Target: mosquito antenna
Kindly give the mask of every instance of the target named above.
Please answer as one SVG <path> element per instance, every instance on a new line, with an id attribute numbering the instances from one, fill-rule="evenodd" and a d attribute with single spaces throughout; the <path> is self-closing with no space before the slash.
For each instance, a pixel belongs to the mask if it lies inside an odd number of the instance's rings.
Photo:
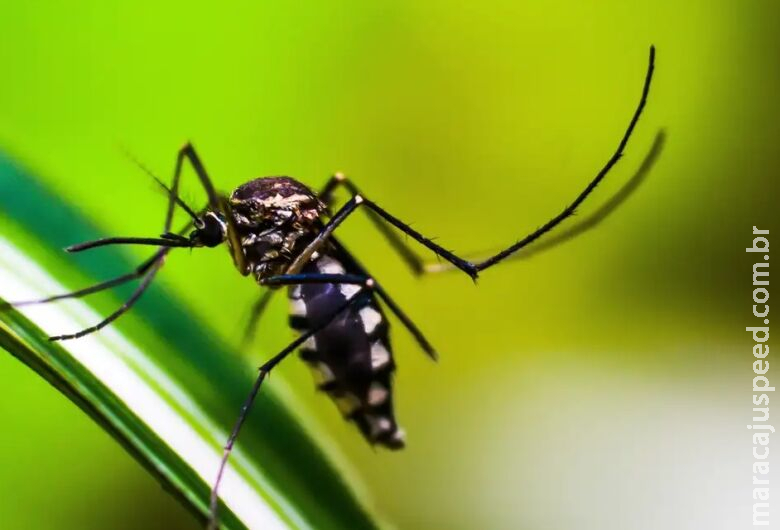
<path id="1" fill-rule="evenodd" d="M 127 150 L 123 148 L 123 151 L 126 157 L 140 169 L 150 177 L 165 191 L 168 196 L 192 218 L 196 225 L 196 226 L 201 224 L 201 220 L 191 207 L 188 205 L 175 193 L 145 165 Z"/>

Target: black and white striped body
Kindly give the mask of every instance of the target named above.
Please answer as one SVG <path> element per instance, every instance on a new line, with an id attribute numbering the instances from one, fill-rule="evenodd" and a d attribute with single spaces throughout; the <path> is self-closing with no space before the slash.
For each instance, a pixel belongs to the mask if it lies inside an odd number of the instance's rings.
<path id="1" fill-rule="evenodd" d="M 395 367 L 389 339 L 389 325 L 374 295 L 368 291 L 359 292 L 359 285 L 308 284 L 289 287 L 290 323 L 297 332 L 304 332 L 330 316 L 350 298 L 357 293 L 359 299 L 325 328 L 306 341 L 300 349 L 300 356 L 311 368 L 318 388 L 329 395 L 347 420 L 354 422 L 369 442 L 393 449 L 404 447 L 404 434 L 395 421 L 392 400 L 392 375 Z M 328 252 L 307 264 L 301 272 L 306 273 L 347 274 L 364 274 L 363 270 L 343 250 L 331 248 Z"/>
<path id="2" fill-rule="evenodd" d="M 355 423 L 369 442 L 395 449 L 404 446 L 403 435 L 395 421 L 392 404 L 392 378 L 394 363 L 390 347 L 388 324 L 376 298 L 369 289 L 350 284 L 303 283 L 289 287 L 292 327 L 299 332 L 309 331 L 326 322 L 357 292 L 358 298 L 323 329 L 306 341 L 300 350 L 301 357 L 313 370 L 318 387 L 332 398 L 344 416 Z M 247 273 L 253 274 L 259 283 L 265 278 L 285 273 L 293 260 L 323 228 L 322 216 L 327 213 L 326 207 L 310 189 L 289 177 L 266 177 L 251 181 L 237 188 L 230 197 L 233 220 L 243 253 L 249 265 Z M 331 239 L 297 273 L 302 274 L 348 274 L 368 277 L 365 270 L 339 245 Z"/>

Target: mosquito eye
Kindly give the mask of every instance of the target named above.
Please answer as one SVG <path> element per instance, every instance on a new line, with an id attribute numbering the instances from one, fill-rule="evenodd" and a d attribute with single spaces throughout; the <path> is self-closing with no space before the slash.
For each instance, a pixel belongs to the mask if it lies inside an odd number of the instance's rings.
<path id="1" fill-rule="evenodd" d="M 215 247 L 223 242 L 225 235 L 225 225 L 216 215 L 208 214 L 202 219 L 203 223 L 203 227 L 198 230 L 198 239 L 205 247 Z"/>

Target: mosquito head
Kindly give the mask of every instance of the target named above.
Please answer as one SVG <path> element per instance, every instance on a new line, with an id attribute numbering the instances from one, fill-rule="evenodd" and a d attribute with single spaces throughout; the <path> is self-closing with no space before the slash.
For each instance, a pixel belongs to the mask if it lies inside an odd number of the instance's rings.
<path id="1" fill-rule="evenodd" d="M 227 225 L 221 214 L 210 211 L 208 211 L 199 218 L 194 231 L 192 231 L 189 238 L 193 247 L 215 247 L 226 241 Z"/>

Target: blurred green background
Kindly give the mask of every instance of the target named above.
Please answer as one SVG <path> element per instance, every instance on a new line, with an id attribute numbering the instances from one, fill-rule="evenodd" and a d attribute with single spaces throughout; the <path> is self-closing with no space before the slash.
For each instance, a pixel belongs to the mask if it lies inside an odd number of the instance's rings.
<path id="1" fill-rule="evenodd" d="M 559 248 L 485 272 L 476 289 L 462 274 L 412 279 L 364 219 L 349 221 L 341 236 L 418 322 L 443 355 L 437 366 L 427 360 L 398 325 L 395 330 L 398 417 L 408 432 L 408 448 L 401 453 L 374 452 L 313 388 L 308 372 L 297 360 L 282 365 L 279 373 L 353 461 L 380 511 L 400 528 L 734 528 L 749 521 L 750 499 L 750 336 L 750 259 L 744 255 L 752 225 L 777 230 L 778 47 L 776 2 L 693 1 L 685 2 L 370 2 L 223 3 L 207 8 L 184 2 L 5 3 L 0 11 L 0 147 L 108 233 L 155 236 L 163 223 L 164 197 L 122 153 L 123 147 L 167 179 L 178 146 L 192 139 L 220 189 L 227 190 L 255 176 L 286 174 L 318 187 L 335 169 L 349 173 L 372 199 L 446 246 L 463 252 L 498 248 L 536 228 L 572 199 L 613 152 L 638 99 L 650 43 L 658 47 L 657 75 L 646 112 L 624 158 L 582 212 L 592 212 L 633 175 L 662 127 L 669 134 L 662 154 L 640 189 L 597 229 Z M 9 355 L 0 355 L 0 470 L 0 512 L 9 528 L 193 528 L 196 523 L 113 440 L 63 397 Z M 177 252 L 158 280 L 188 303 L 227 341 L 238 343 L 244 318 L 259 289 L 236 273 L 224 251 Z M 278 297 L 246 361 L 256 365 L 290 340 L 283 297 Z M 184 187 L 185 199 L 203 199 L 192 179 Z"/>

